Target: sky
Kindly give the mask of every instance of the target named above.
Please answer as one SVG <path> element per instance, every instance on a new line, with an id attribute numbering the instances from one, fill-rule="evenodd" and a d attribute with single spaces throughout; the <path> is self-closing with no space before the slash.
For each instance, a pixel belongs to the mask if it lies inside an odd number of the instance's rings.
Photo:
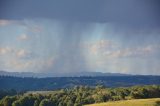
<path id="1" fill-rule="evenodd" d="M 14 72 L 59 72 L 63 73 L 72 72 L 88 72 L 121 73 L 132 74 L 155 75 L 160 75 L 160 10 L 160 4 L 159 0 L 33 0 L 1 0 L 0 3 L 0 70 Z"/>

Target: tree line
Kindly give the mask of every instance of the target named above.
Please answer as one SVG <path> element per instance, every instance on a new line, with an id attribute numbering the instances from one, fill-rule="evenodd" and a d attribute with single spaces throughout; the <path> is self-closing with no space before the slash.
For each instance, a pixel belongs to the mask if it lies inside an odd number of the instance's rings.
<path id="1" fill-rule="evenodd" d="M 72 88 L 68 88 L 54 91 L 51 93 L 29 93 L 19 94 L 12 96 L 8 96 L 2 97 L 4 98 L 0 100 L 0 106 L 81 106 L 86 104 L 90 104 L 103 102 L 112 101 L 125 100 L 132 99 L 159 98 L 160 96 L 160 86 L 158 85 L 138 86 L 129 87 L 109 88 L 105 87 L 101 85 L 99 85 L 95 87 L 83 86 L 76 86 Z"/>

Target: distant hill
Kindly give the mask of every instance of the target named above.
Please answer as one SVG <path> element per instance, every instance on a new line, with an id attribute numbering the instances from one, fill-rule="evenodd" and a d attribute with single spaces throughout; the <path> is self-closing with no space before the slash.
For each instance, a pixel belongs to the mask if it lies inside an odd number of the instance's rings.
<path id="1" fill-rule="evenodd" d="M 74 86 L 85 85 L 90 86 L 103 85 L 109 87 L 122 87 L 138 85 L 151 85 L 153 84 L 160 85 L 160 76 L 140 75 L 131 75 L 115 73 L 111 73 L 91 72 L 86 72 L 66 73 L 42 73 L 22 72 L 12 72 L 0 71 L 0 89 L 6 89 L 25 90 L 49 90 L 65 88 L 69 88 Z"/>
<path id="2" fill-rule="evenodd" d="M 129 74 L 114 73 L 109 73 L 95 72 L 77 72 L 73 73 L 75 72 L 69 73 L 70 72 L 66 73 L 65 72 L 63 73 L 58 73 L 60 72 L 53 73 L 49 72 L 51 73 L 40 73 L 26 72 L 14 72 L 0 71 L 0 76 L 8 76 L 23 77 L 34 77 L 38 78 L 53 77 L 73 77 L 88 76 L 129 76 Z"/>
<path id="3" fill-rule="evenodd" d="M 156 85 L 160 85 L 160 76 L 105 76 L 87 77 L 86 76 L 80 77 L 56 77 L 42 78 L 24 77 L 25 78 L 19 77 L 1 76 L 0 77 L 0 89 L 8 89 L 23 90 L 29 90 L 33 91 L 38 90 L 51 90 L 65 88 L 69 88 L 71 87 L 83 85 L 84 86 L 90 86 L 92 87 L 98 85 L 103 85 L 107 87 L 126 87 L 138 85 L 151 85 L 155 84 Z"/>

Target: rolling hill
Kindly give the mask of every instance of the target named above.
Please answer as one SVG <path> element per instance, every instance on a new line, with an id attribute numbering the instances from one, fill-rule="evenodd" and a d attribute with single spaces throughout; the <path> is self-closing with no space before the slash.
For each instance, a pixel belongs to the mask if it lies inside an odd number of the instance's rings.
<path id="1" fill-rule="evenodd" d="M 86 105 L 84 106 L 160 106 L 160 98 L 153 98 L 151 99 L 142 99 L 128 100 L 116 101 L 112 102 L 114 101 L 110 102 L 96 104 Z"/>
<path id="2" fill-rule="evenodd" d="M 100 76 L 130 76 L 130 74 L 114 73 L 110 73 L 94 72 L 89 72 L 85 71 L 77 72 L 62 72 L 64 73 L 60 72 L 45 72 L 47 73 L 41 72 L 37 73 L 31 72 L 12 72 L 4 71 L 0 71 L 0 76 L 7 76 L 22 77 L 34 77 L 38 78 L 53 77 L 73 77 L 88 76 L 93 76 L 91 77 Z"/>
<path id="3" fill-rule="evenodd" d="M 103 85 L 107 87 L 125 87 L 139 85 L 154 85 L 152 84 L 159 85 L 160 83 L 160 76 L 106 76 L 88 77 L 85 76 L 81 77 L 54 77 L 42 78 L 24 77 L 3 76 L 0 76 L 0 89 L 6 89 L 25 90 L 51 90 L 65 88 L 71 88 L 71 87 L 83 85 L 84 86 L 90 86 Z"/>

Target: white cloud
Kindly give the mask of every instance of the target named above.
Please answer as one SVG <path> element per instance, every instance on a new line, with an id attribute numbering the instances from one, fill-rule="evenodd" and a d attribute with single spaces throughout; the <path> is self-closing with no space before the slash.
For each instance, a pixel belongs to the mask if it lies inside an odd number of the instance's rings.
<path id="1" fill-rule="evenodd" d="M 110 50 L 118 47 L 117 44 L 116 45 L 113 41 L 107 40 L 102 40 L 98 41 L 90 45 L 89 46 L 89 51 L 90 49 L 91 53 L 96 54 L 106 52 L 106 50 Z"/>
<path id="2" fill-rule="evenodd" d="M 53 58 L 39 59 L 41 58 L 37 59 L 22 60 L 15 58 L 12 59 L 6 63 L 6 67 L 12 70 L 19 71 L 23 71 L 21 70 L 26 71 L 38 71 L 36 72 L 41 71 L 45 71 L 49 70 L 53 67 L 54 63 L 54 59 Z"/>
<path id="3" fill-rule="evenodd" d="M 0 26 L 5 26 L 10 24 L 14 21 L 4 20 L 0 20 Z"/>
<path id="4" fill-rule="evenodd" d="M 31 62 L 27 62 L 16 59 L 13 59 L 8 62 L 7 63 L 7 68 L 10 68 L 8 69 L 19 71 L 20 70 L 21 71 L 25 69 L 29 69 L 27 68 L 29 67 L 33 64 Z"/>
<path id="5" fill-rule="evenodd" d="M 28 40 L 29 39 L 28 35 L 24 34 L 21 35 L 17 38 L 22 41 Z"/>
<path id="6" fill-rule="evenodd" d="M 149 45 L 145 46 L 133 47 L 135 48 L 130 47 L 124 48 L 126 47 L 121 47 L 116 43 L 112 41 L 108 40 L 101 40 L 99 41 L 94 43 L 90 45 L 88 45 L 88 49 L 90 54 L 94 57 L 99 56 L 98 58 L 100 58 L 100 56 L 103 57 L 112 58 L 127 57 L 132 57 L 143 56 L 147 56 L 153 53 L 158 49 L 160 49 L 160 47 L 156 45 Z"/>
<path id="7" fill-rule="evenodd" d="M 9 47 L 0 47 L 0 55 L 4 55 L 12 52 L 13 50 Z"/>
<path id="8" fill-rule="evenodd" d="M 32 32 L 38 33 L 43 31 L 43 28 L 39 26 L 35 26 L 30 29 Z"/>
<path id="9" fill-rule="evenodd" d="M 92 70 L 102 70 L 107 72 L 108 70 L 112 70 L 112 72 L 117 72 L 126 73 L 130 71 L 131 71 L 132 66 L 135 62 L 134 59 L 138 59 L 140 60 L 148 59 L 158 53 L 159 53 L 160 47 L 160 46 L 153 44 L 145 45 L 147 46 L 141 45 L 132 47 L 126 45 L 126 47 L 122 46 L 122 47 L 116 43 L 112 41 L 100 41 L 87 46 L 88 50 L 86 54 L 85 52 L 85 58 L 87 66 Z M 123 61 L 122 59 L 123 57 Z M 139 60 L 135 60 L 137 61 Z M 142 63 L 143 65 L 143 62 Z"/>
<path id="10" fill-rule="evenodd" d="M 132 57 L 143 56 L 147 56 L 151 54 L 152 52 L 153 54 L 155 50 L 156 49 L 151 46 L 147 46 L 145 47 L 131 48 L 120 49 L 115 51 L 110 51 L 110 53 L 106 53 L 106 55 L 104 52 L 104 55 L 110 58 L 114 58 L 125 57 Z"/>
<path id="11" fill-rule="evenodd" d="M 6 55 L 9 57 L 14 56 L 16 56 L 14 57 L 21 59 L 19 58 L 24 58 L 33 57 L 33 53 L 30 51 L 26 49 L 20 49 L 12 47 L 7 46 L 5 47 L 0 47 L 0 55 L 3 55 L 1 56 Z"/>
<path id="12" fill-rule="evenodd" d="M 38 71 L 36 72 L 40 71 L 49 70 L 53 67 L 54 63 L 54 58 L 50 57 L 52 58 L 42 57 L 32 57 L 34 56 L 32 52 L 24 48 L 23 49 L 12 47 L 13 48 L 9 47 L 0 47 L 0 54 L 1 58 L 0 56 L 1 63 L 0 64 L 4 64 L 0 67 L 2 69 L 18 71 L 20 72 L 23 71 Z"/>
<path id="13" fill-rule="evenodd" d="M 18 58 L 26 58 L 31 56 L 31 52 L 24 49 L 19 49 L 21 50 L 17 50 L 16 55 Z"/>
<path id="14" fill-rule="evenodd" d="M 9 54 L 7 55 L 13 54 L 17 56 L 18 57 L 25 57 L 29 55 L 31 55 L 31 51 L 24 49 L 20 49 L 12 47 L 7 46 L 5 47 L 0 47 L 0 55 L 4 55 Z"/>

